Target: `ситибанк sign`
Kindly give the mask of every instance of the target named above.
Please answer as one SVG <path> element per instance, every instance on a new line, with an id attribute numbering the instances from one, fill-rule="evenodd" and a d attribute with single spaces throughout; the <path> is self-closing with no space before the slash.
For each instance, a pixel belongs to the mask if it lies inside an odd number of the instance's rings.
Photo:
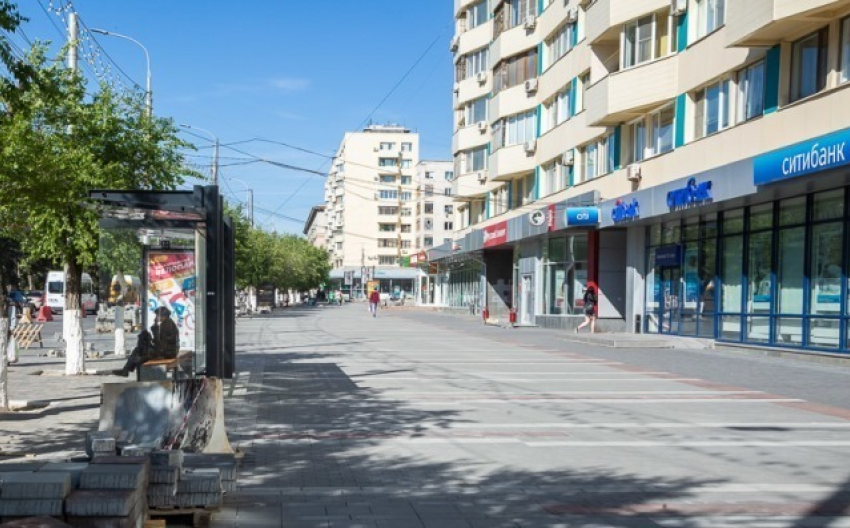
<path id="1" fill-rule="evenodd" d="M 757 157 L 754 161 L 754 182 L 757 186 L 844 166 L 850 164 L 850 152 L 847 147 L 850 142 L 850 128 L 793 145 Z"/>

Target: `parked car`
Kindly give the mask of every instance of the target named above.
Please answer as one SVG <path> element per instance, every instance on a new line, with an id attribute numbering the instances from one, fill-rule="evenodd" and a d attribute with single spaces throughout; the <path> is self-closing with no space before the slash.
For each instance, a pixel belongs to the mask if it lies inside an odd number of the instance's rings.
<path id="1" fill-rule="evenodd" d="M 28 303 L 33 312 L 38 311 L 44 303 L 44 292 L 39 290 L 32 290 L 24 292 L 24 294 Z"/>

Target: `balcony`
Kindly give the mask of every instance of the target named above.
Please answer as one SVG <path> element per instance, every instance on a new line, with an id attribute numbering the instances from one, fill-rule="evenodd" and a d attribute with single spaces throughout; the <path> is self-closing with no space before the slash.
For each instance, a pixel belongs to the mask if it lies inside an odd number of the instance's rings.
<path id="1" fill-rule="evenodd" d="M 553 129 L 548 131 L 537 139 L 537 158 L 541 163 L 560 158 L 565 151 L 586 143 L 605 134 L 609 130 L 605 127 L 593 127 L 587 125 L 587 112 L 580 112 L 568 120 L 562 123 Z"/>
<path id="2" fill-rule="evenodd" d="M 487 170 L 468 173 L 460 175 L 456 175 L 452 183 L 452 193 L 454 201 L 466 201 L 485 196 L 486 193 L 501 186 L 501 183 L 487 180 Z"/>
<path id="3" fill-rule="evenodd" d="M 535 29 L 527 29 L 522 23 L 502 32 L 493 42 L 490 46 L 489 59 L 491 65 L 495 65 L 501 60 L 527 50 L 536 46 L 540 33 Z"/>
<path id="4" fill-rule="evenodd" d="M 452 152 L 456 153 L 461 150 L 465 150 L 484 145 L 490 140 L 490 123 L 484 122 L 484 130 L 479 130 L 479 123 L 472 123 L 466 126 L 460 128 L 454 133 L 452 144 Z"/>
<path id="5" fill-rule="evenodd" d="M 534 152 L 527 151 L 525 144 L 518 144 L 500 148 L 491 155 L 489 160 L 490 162 L 489 173 L 491 178 L 495 181 L 507 181 L 519 174 L 533 171 L 536 165 L 536 157 Z"/>
<path id="6" fill-rule="evenodd" d="M 586 93 L 587 121 L 588 125 L 614 125 L 636 118 L 651 109 L 675 98 L 677 94 L 678 74 L 678 55 L 673 55 L 611 74 L 590 87 Z"/>
<path id="7" fill-rule="evenodd" d="M 670 6 L 670 0 L 598 0 L 589 6 L 586 13 L 586 27 L 585 32 L 588 42 L 592 44 L 605 41 L 618 41 L 621 25 L 642 16 Z"/>
<path id="8" fill-rule="evenodd" d="M 489 103 L 489 116 L 491 123 L 497 120 L 501 117 L 509 116 L 534 109 L 537 105 L 537 90 L 529 93 L 525 89 L 525 83 L 523 82 L 515 86 L 504 89 L 492 98 Z"/>
<path id="9" fill-rule="evenodd" d="M 836 19 L 840 10 L 850 7 L 850 0 L 748 0 L 744 2 L 727 2 L 726 24 L 727 28 L 727 44 L 731 46 L 771 46 L 792 35 L 799 35 L 808 28 L 814 30 Z"/>
<path id="10" fill-rule="evenodd" d="M 493 25 L 492 21 L 488 21 L 477 26 L 458 35 L 460 37 L 456 56 L 459 57 L 468 53 L 489 45 L 492 39 L 493 31 Z"/>

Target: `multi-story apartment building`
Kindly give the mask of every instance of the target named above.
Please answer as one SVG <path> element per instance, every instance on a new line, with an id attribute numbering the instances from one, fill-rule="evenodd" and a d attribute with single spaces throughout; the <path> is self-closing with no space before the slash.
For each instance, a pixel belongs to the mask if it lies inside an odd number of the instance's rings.
<path id="1" fill-rule="evenodd" d="M 394 125 L 369 125 L 362 131 L 346 133 L 335 157 L 326 182 L 325 199 L 327 222 L 327 245 L 333 269 L 331 278 L 344 280 L 346 270 L 354 273 L 354 281 L 362 291 L 365 285 L 361 279 L 365 268 L 367 276 L 379 281 L 382 289 L 389 292 L 401 290 L 412 293 L 417 270 L 400 267 L 402 259 L 415 252 L 415 199 L 417 188 L 414 181 L 415 169 L 419 161 L 419 135 L 403 127 Z"/>
<path id="2" fill-rule="evenodd" d="M 850 164 L 850 0 L 456 0 L 454 114 L 454 192 L 462 218 L 451 259 L 469 254 L 469 265 L 459 279 L 446 279 L 464 294 L 446 301 L 466 303 L 468 291 L 497 318 L 514 308 L 522 322 L 571 328 L 582 318 L 582 293 L 589 284 L 598 288 L 600 328 L 711 337 L 719 340 L 846 352 L 850 343 L 850 199 L 846 167 Z M 474 269 L 484 270 L 486 288 L 477 291 Z"/>
<path id="3" fill-rule="evenodd" d="M 415 246 L 416 250 L 426 249 L 448 243 L 452 241 L 455 229 L 454 222 L 454 202 L 452 197 L 453 163 L 448 161 L 422 161 L 416 166 L 415 223 L 416 239 Z"/>
<path id="4" fill-rule="evenodd" d="M 321 205 L 312 207 L 302 233 L 307 236 L 308 241 L 315 246 L 323 249 L 327 249 L 327 230 L 328 224 L 324 205 Z"/>

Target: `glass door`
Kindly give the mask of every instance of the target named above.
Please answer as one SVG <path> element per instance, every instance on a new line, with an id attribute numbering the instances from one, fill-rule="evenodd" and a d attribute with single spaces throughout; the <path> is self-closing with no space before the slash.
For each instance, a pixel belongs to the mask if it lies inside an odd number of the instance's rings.
<path id="1" fill-rule="evenodd" d="M 659 332 L 665 334 L 679 334 L 679 327 L 680 319 L 679 314 L 681 302 L 680 303 L 681 283 L 681 272 L 679 267 L 665 267 L 661 269 L 661 287 L 662 297 L 661 318 Z"/>

